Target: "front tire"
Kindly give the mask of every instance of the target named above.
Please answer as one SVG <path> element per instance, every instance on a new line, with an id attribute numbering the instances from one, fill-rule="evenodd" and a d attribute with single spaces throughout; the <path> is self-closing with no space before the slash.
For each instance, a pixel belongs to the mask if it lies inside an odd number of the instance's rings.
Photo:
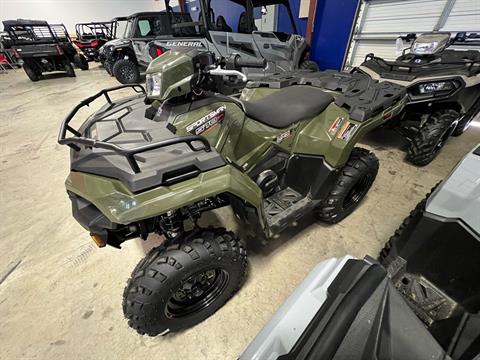
<path id="1" fill-rule="evenodd" d="M 326 199 L 314 210 L 317 218 L 322 221 L 333 224 L 337 223 L 346 217 L 354 211 L 363 199 L 372 185 L 377 175 L 379 167 L 379 162 L 376 156 L 371 152 L 362 148 L 354 148 L 346 165 L 341 169 L 337 180 L 330 191 Z"/>
<path id="2" fill-rule="evenodd" d="M 455 129 L 458 123 L 459 113 L 450 109 L 445 109 L 432 113 L 423 126 L 418 131 L 412 139 L 409 147 L 407 151 L 407 160 L 411 163 L 418 166 L 425 166 L 435 159 L 444 145 Z"/>
<path id="3" fill-rule="evenodd" d="M 317 63 L 315 61 L 309 60 L 305 60 L 300 64 L 299 68 L 303 70 L 318 71 L 319 71 L 319 67 Z"/>
<path id="4" fill-rule="evenodd" d="M 140 73 L 138 67 L 135 63 L 128 59 L 120 59 L 114 63 L 112 71 L 115 77 L 120 83 L 125 84 L 134 84 L 139 82 L 140 78 Z"/>
<path id="5" fill-rule="evenodd" d="M 74 55 L 73 60 L 75 65 L 82 70 L 87 70 L 89 69 L 89 65 L 87 60 L 84 55 L 78 53 Z"/>
<path id="6" fill-rule="evenodd" d="M 247 258 L 245 249 L 240 241 L 234 234 L 223 229 L 203 229 L 184 236 L 177 245 L 166 247 L 160 246 L 151 250 L 135 269 L 125 289 L 123 299 L 123 310 L 129 325 L 139 333 L 151 336 L 173 332 L 190 327 L 206 319 L 226 303 L 228 299 L 236 293 L 242 284 L 246 271 Z"/>

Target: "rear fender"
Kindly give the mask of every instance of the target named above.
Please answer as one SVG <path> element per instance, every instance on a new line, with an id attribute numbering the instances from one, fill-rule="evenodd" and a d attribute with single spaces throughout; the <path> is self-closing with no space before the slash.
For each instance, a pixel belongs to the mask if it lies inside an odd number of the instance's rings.
<path id="1" fill-rule="evenodd" d="M 136 221 L 148 219 L 170 211 L 190 205 L 207 198 L 226 193 L 231 194 L 251 205 L 256 209 L 260 222 L 263 226 L 262 194 L 260 189 L 247 175 L 230 165 L 229 165 L 202 173 L 197 177 L 169 186 L 162 186 L 136 194 L 132 193 L 123 183 L 115 179 L 79 172 L 71 172 L 66 181 L 66 189 L 76 194 L 90 202 L 98 208 L 111 222 L 126 225 Z"/>
<path id="2" fill-rule="evenodd" d="M 332 103 L 327 108 L 324 112 L 305 125 L 300 131 L 295 141 L 293 153 L 309 155 L 319 155 L 323 156 L 326 162 L 330 167 L 337 168 L 344 166 L 348 160 L 353 149 L 363 136 L 374 129 L 396 117 L 403 109 L 405 105 L 407 97 L 404 97 L 402 100 L 365 121 L 361 122 L 350 119 L 348 111 Z"/>

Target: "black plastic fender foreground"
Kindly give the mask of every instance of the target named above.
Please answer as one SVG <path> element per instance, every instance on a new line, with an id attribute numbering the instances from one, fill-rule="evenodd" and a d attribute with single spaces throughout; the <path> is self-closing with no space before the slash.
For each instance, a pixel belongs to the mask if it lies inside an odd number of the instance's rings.
<path id="1" fill-rule="evenodd" d="M 281 307 L 270 321 L 241 355 L 240 359 L 318 360 L 363 359 L 407 360 L 423 359 L 442 360 L 451 359 L 434 339 L 408 306 L 395 288 L 383 267 L 368 257 L 363 260 L 356 260 L 348 256 L 340 259 L 329 259 L 319 264 Z"/>

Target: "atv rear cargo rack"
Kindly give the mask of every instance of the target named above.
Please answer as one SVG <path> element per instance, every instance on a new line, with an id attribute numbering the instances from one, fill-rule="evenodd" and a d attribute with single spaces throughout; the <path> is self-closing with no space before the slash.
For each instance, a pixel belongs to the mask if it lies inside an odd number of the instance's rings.
<path id="1" fill-rule="evenodd" d="M 145 88 L 138 84 L 127 84 L 101 90 L 96 94 L 81 101 L 68 115 L 62 123 L 58 138 L 58 143 L 62 145 L 66 145 L 76 151 L 80 151 L 79 145 L 92 148 L 99 148 L 113 151 L 120 155 L 124 155 L 135 174 L 141 172 L 135 155 L 149 151 L 181 143 L 185 143 L 191 150 L 196 152 L 201 151 L 209 152 L 211 149 L 210 145 L 206 139 L 200 136 L 196 135 L 177 137 L 150 144 L 127 149 L 115 144 L 90 138 L 83 137 L 81 133 L 70 126 L 69 124 L 81 108 L 87 106 L 99 97 L 104 96 L 112 108 L 115 104 L 109 96 L 110 92 L 126 88 L 132 88 L 137 94 L 146 94 Z M 194 146 L 194 142 L 200 142 L 204 146 L 198 147 Z M 67 132 L 71 133 L 75 136 L 67 137 Z"/>

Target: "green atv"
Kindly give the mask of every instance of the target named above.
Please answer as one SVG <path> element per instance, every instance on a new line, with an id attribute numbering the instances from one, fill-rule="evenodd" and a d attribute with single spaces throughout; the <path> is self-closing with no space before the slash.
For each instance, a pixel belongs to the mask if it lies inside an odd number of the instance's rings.
<path id="1" fill-rule="evenodd" d="M 71 172 L 66 181 L 75 219 L 88 230 L 99 247 L 109 245 L 119 248 L 122 242 L 137 237 L 144 239 L 152 232 L 165 236 L 164 243 L 150 251 L 134 270 L 124 292 L 123 311 L 130 325 L 140 333 L 153 336 L 190 327 L 214 313 L 240 288 L 246 273 L 247 257 L 244 245 L 235 233 L 219 228 L 202 228 L 196 224 L 203 213 L 230 205 L 235 215 L 256 239 L 272 238 L 310 212 L 326 223 L 338 223 L 356 208 L 369 190 L 378 172 L 378 161 L 373 153 L 354 146 L 363 135 L 398 114 L 404 106 L 406 93 L 403 87 L 386 82 L 379 83 L 362 74 L 347 74 L 335 72 L 283 74 L 248 84 L 239 96 L 226 96 L 216 92 L 217 85 L 226 81 L 245 80 L 245 75 L 235 69 L 263 66 L 258 60 L 244 61 L 237 55 L 218 61 L 210 52 L 186 51 L 170 51 L 154 60 L 147 69 L 147 91 L 141 85 L 124 85 L 102 91 L 78 104 L 63 122 L 58 141 L 71 147 Z M 108 103 L 87 119 L 80 128 L 74 129 L 70 124 L 78 110 L 104 95 Z M 127 88 L 135 90 L 132 96 L 114 101 L 112 91 Z"/>

